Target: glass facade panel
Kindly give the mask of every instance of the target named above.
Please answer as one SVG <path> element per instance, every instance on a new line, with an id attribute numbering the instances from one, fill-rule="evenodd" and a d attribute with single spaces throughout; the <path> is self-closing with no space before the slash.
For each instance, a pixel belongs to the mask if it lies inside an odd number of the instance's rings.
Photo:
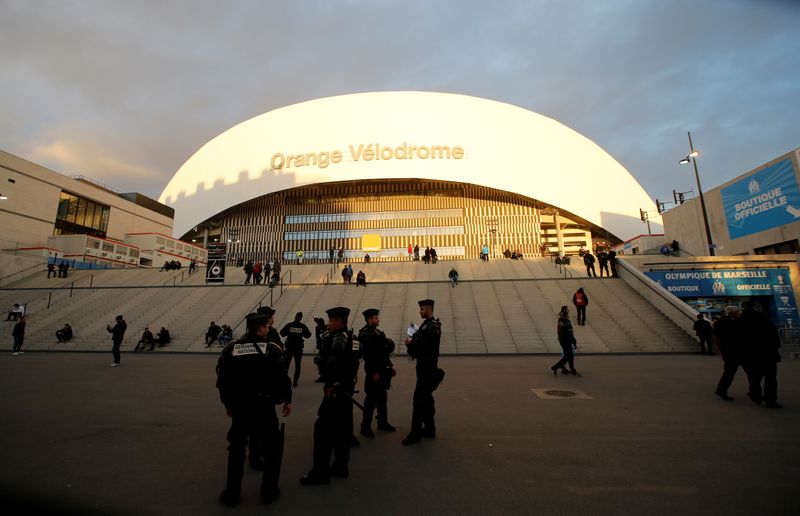
<path id="1" fill-rule="evenodd" d="M 101 237 L 105 237 L 107 226 L 108 214 L 111 208 L 85 198 L 62 191 L 60 195 L 55 224 L 54 235 L 88 234 Z"/>
<path id="2" fill-rule="evenodd" d="M 96 205 L 94 202 L 88 201 L 86 208 L 85 216 L 85 220 L 84 224 L 88 227 L 93 227 L 94 213 Z"/>
<path id="3" fill-rule="evenodd" d="M 87 200 L 82 198 L 78 198 L 78 205 L 76 213 L 75 221 L 74 221 L 77 225 L 84 226 L 85 217 L 87 204 Z"/>
<path id="4" fill-rule="evenodd" d="M 464 235 L 464 226 L 447 226 L 445 227 L 424 227 L 402 228 L 383 228 L 352 230 L 322 231 L 294 232 L 286 232 L 283 240 L 292 241 L 331 239 L 360 238 L 366 234 L 377 234 L 383 237 L 429 236 L 440 235 Z"/>
<path id="5" fill-rule="evenodd" d="M 463 210 L 459 208 L 455 209 L 427 210 L 412 210 L 380 212 L 347 213 L 333 214 L 309 215 L 290 215 L 285 217 L 285 224 L 299 224 L 360 221 L 377 221 L 411 219 L 438 218 L 458 218 L 463 217 Z"/>

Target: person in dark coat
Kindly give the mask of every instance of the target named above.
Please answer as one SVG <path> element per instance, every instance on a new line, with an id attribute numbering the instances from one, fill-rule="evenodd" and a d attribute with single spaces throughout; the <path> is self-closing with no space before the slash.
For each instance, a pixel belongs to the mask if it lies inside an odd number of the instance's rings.
<path id="1" fill-rule="evenodd" d="M 280 495 L 278 484 L 283 446 L 283 436 L 275 410 L 276 405 L 283 404 L 282 417 L 290 416 L 292 398 L 291 383 L 283 364 L 283 351 L 278 333 L 271 325 L 274 312 L 271 308 L 263 307 L 259 313 L 252 313 L 247 316 L 247 332 L 241 339 L 227 344 L 221 353 L 217 366 L 217 386 L 227 414 L 231 419 L 231 426 L 226 437 L 229 443 L 226 487 L 220 495 L 219 502 L 230 507 L 238 505 L 240 497 L 246 446 L 250 445 L 250 463 L 253 468 L 263 470 L 260 492 L 262 503 L 270 503 Z M 265 457 L 261 464 L 260 453 Z"/>
<path id="2" fill-rule="evenodd" d="M 314 361 L 317 366 L 319 375 L 315 382 L 320 383 L 324 382 L 323 375 L 324 365 L 328 358 L 328 350 L 323 348 L 323 344 L 322 335 L 327 331 L 326 322 L 322 318 L 314 317 L 315 327 L 315 334 L 317 355 L 314 359 Z"/>
<path id="3" fill-rule="evenodd" d="M 358 369 L 358 357 L 353 348 L 353 338 L 347 331 L 347 322 L 350 310 L 345 307 L 336 307 L 326 311 L 329 319 L 327 332 L 322 335 L 323 347 L 330 349 L 330 356 L 323 370 L 324 380 L 323 398 L 318 411 L 318 417 L 314 425 L 313 469 L 299 480 L 302 485 L 312 485 L 327 484 L 331 475 L 343 478 L 349 477 L 349 461 L 351 441 L 353 437 L 353 409 L 352 396 L 355 390 L 355 380 Z M 332 451 L 334 456 L 334 463 L 330 463 Z"/>
<path id="4" fill-rule="evenodd" d="M 573 329 L 569 316 L 567 306 L 562 306 L 558 315 L 557 326 L 558 340 L 562 350 L 562 358 L 550 368 L 555 376 L 560 368 L 563 374 L 568 374 L 564 365 L 569 364 L 569 374 L 576 376 L 581 376 L 576 370 L 574 364 L 574 352 L 576 348 L 576 340 L 574 336 Z"/>
<path id="5" fill-rule="evenodd" d="M 585 292 L 581 286 L 576 292 L 573 296 L 572 301 L 576 308 L 577 316 L 577 321 L 578 325 L 585 325 L 586 317 L 586 308 L 589 303 L 588 296 Z"/>
<path id="6" fill-rule="evenodd" d="M 57 277 L 56 274 L 56 268 L 54 264 L 52 263 L 48 263 L 47 268 L 48 273 L 47 278 L 47 279 L 51 278 L 51 273 L 53 277 Z"/>
<path id="7" fill-rule="evenodd" d="M 24 342 L 24 338 L 26 322 L 26 316 L 24 315 L 19 318 L 19 319 L 14 326 L 12 331 L 13 343 L 12 354 L 16 355 L 25 354 L 21 349 Z"/>
<path id="8" fill-rule="evenodd" d="M 161 328 L 157 336 L 157 342 L 160 348 L 170 343 L 171 339 L 170 332 L 165 327 L 161 327 Z"/>
<path id="9" fill-rule="evenodd" d="M 609 257 L 605 250 L 601 250 L 597 255 L 597 261 L 599 262 L 600 272 L 600 277 L 603 277 L 605 271 L 605 276 L 610 277 L 611 275 L 608 265 Z"/>
<path id="10" fill-rule="evenodd" d="M 112 334 L 112 353 L 114 360 L 110 365 L 110 367 L 119 367 L 120 363 L 120 347 L 123 340 L 125 332 L 127 328 L 127 324 L 124 320 L 122 314 L 115 317 L 115 325 L 112 327 L 111 325 L 107 325 L 107 331 Z"/>
<path id="11" fill-rule="evenodd" d="M 724 311 L 722 316 L 713 323 L 713 334 L 718 348 L 723 359 L 724 369 L 715 391 L 718 396 L 727 402 L 734 399 L 727 394 L 739 367 L 741 358 L 742 346 L 739 324 L 737 320 L 740 314 L 739 308 L 735 306 L 727 306 Z"/>
<path id="12" fill-rule="evenodd" d="M 391 380 L 395 373 L 390 357 L 396 345 L 378 327 L 380 323 L 379 310 L 372 308 L 363 312 L 366 324 L 359 332 L 358 338 L 363 356 L 365 376 L 364 385 L 365 398 L 363 415 L 360 434 L 371 439 L 376 436 L 371 428 L 373 413 L 377 408 L 377 428 L 383 431 L 394 432 L 396 428 L 388 422 L 388 414 L 387 403 Z"/>
<path id="13" fill-rule="evenodd" d="M 768 317 L 756 310 L 753 301 L 745 301 L 742 305 L 743 309 L 739 319 L 743 351 L 743 366 L 748 377 L 749 385 L 748 398 L 759 406 L 763 400 L 768 408 L 783 408 L 777 401 L 777 364 L 780 360 L 780 339 L 777 330 Z"/>
<path id="14" fill-rule="evenodd" d="M 416 361 L 416 383 L 413 398 L 412 418 L 410 432 L 402 442 L 403 445 L 412 445 L 420 442 L 423 437 L 436 437 L 434 392 L 444 376 L 444 372 L 438 368 L 438 363 L 441 333 L 441 322 L 433 317 L 434 301 L 430 299 L 425 299 L 418 302 L 420 314 L 424 321 L 416 332 L 405 340 L 408 355 Z"/>
<path id="15" fill-rule="evenodd" d="M 211 344 L 218 339 L 218 337 L 222 331 L 222 328 L 214 322 L 212 321 L 209 326 L 205 335 L 205 341 L 206 347 L 210 347 Z"/>
<path id="16" fill-rule="evenodd" d="M 709 355 L 713 355 L 712 342 L 712 326 L 710 322 L 706 320 L 703 313 L 698 313 L 696 320 L 694 323 L 693 328 L 699 340 L 701 352 L 704 356 L 707 352 Z"/>
<path id="17" fill-rule="evenodd" d="M 73 330 L 69 324 L 65 323 L 64 327 L 61 329 L 56 331 L 56 336 L 59 343 L 69 342 L 73 336 Z"/>
<path id="18" fill-rule="evenodd" d="M 583 255 L 583 260 L 587 270 L 587 275 L 590 277 L 597 276 L 595 269 L 595 256 L 591 254 L 588 250 L 584 256 Z"/>
<path id="19" fill-rule="evenodd" d="M 608 250 L 608 258 L 611 270 L 611 276 L 615 278 L 618 277 L 617 266 L 617 258 L 616 260 L 617 253 L 613 250 Z"/>
<path id="20" fill-rule="evenodd" d="M 285 345 L 285 365 L 287 372 L 293 359 L 295 363 L 293 381 L 293 386 L 297 386 L 301 370 L 301 363 L 304 346 L 304 339 L 311 338 L 311 333 L 307 326 L 302 323 L 303 312 L 296 313 L 294 321 L 285 325 L 280 332 L 280 336 L 286 338 Z"/>

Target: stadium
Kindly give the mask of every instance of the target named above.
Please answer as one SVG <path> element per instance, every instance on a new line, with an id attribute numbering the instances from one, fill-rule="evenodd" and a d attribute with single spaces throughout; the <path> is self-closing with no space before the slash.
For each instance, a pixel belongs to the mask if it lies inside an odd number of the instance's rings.
<path id="1" fill-rule="evenodd" d="M 553 119 L 509 104 L 462 95 L 419 92 L 382 92 L 339 96 L 309 101 L 271 111 L 230 128 L 200 148 L 178 171 L 161 194 L 160 201 L 175 209 L 174 235 L 198 243 L 228 242 L 228 260 L 277 258 L 290 261 L 300 249 L 308 260 L 327 259 L 330 248 L 344 249 L 346 259 L 361 258 L 367 251 L 378 261 L 406 259 L 408 245 L 436 247 L 439 257 L 476 259 L 485 245 L 495 257 L 508 248 L 530 256 L 554 253 L 573 253 L 599 239 L 614 244 L 642 232 L 640 209 L 655 212 L 653 201 L 625 168 L 595 143 Z"/>

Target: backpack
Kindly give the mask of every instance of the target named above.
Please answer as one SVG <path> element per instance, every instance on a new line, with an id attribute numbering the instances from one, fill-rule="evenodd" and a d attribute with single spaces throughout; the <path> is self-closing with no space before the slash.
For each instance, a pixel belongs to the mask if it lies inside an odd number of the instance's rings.
<path id="1" fill-rule="evenodd" d="M 584 294 L 579 292 L 575 294 L 575 304 L 577 307 L 581 307 L 586 306 L 586 298 Z"/>

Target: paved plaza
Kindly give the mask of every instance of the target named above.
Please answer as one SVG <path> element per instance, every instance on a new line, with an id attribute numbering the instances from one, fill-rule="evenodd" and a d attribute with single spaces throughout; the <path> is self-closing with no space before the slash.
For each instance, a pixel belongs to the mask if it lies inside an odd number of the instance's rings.
<path id="1" fill-rule="evenodd" d="M 404 358 L 395 358 L 399 373 L 389 397 L 390 421 L 399 428 L 396 434 L 381 433 L 352 451 L 349 480 L 333 479 L 330 486 L 302 487 L 297 479 L 311 467 L 312 427 L 321 392 L 310 357 L 306 357 L 300 386 L 295 389 L 294 412 L 286 421 L 286 445 L 279 500 L 267 508 L 259 504 L 259 474 L 246 470 L 241 506 L 229 510 L 216 502 L 225 480 L 227 418 L 214 388 L 216 356 L 176 354 L 123 355 L 121 368 L 109 368 L 110 353 L 28 353 L 20 356 L 0 355 L 3 423 L 0 427 L 0 486 L 5 514 L 31 513 L 30 506 L 54 513 L 139 514 L 372 514 L 522 514 L 555 515 L 591 514 L 704 515 L 800 514 L 800 496 L 796 486 L 800 473 L 800 361 L 779 363 L 779 400 L 786 408 L 779 410 L 760 409 L 745 399 L 746 382 L 741 371 L 730 393 L 736 402 L 725 403 L 712 394 L 723 364 L 718 356 L 678 355 L 578 356 L 576 364 L 584 377 L 553 377 L 548 368 L 555 356 L 447 357 L 440 362 L 448 374 L 436 395 L 439 438 L 406 448 L 399 443 L 409 429 L 413 366 Z M 543 400 L 536 391 L 568 391 L 577 395 Z"/>

